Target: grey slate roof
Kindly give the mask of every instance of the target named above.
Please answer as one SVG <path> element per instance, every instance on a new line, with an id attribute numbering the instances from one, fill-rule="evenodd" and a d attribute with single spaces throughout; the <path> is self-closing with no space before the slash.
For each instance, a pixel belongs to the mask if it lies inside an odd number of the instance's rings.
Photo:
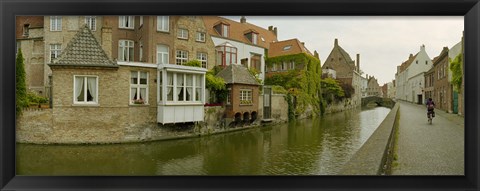
<path id="1" fill-rule="evenodd" d="M 88 27 L 85 24 L 76 34 L 70 41 L 67 46 L 57 59 L 53 61 L 54 62 L 49 65 L 54 66 L 84 66 L 107 67 L 118 67 L 117 63 L 109 59 L 108 57 Z"/>
<path id="2" fill-rule="evenodd" d="M 223 78 L 226 84 L 241 84 L 256 85 L 260 85 L 256 80 L 256 78 L 249 72 L 247 68 L 242 65 L 236 64 L 231 64 L 217 74 L 216 76 L 219 77 Z"/>

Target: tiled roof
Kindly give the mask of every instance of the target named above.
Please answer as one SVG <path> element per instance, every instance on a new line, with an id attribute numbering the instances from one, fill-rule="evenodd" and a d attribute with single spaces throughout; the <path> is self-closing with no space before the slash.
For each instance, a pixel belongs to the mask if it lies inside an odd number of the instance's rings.
<path id="1" fill-rule="evenodd" d="M 220 23 L 228 24 L 230 26 L 228 39 L 230 39 L 248 44 L 255 45 L 251 42 L 245 36 L 245 32 L 253 31 L 258 33 L 257 46 L 263 47 L 268 49 L 271 42 L 277 41 L 277 35 L 275 35 L 273 31 L 270 31 L 261 27 L 248 23 L 249 22 L 242 23 L 221 17 L 215 16 L 203 16 L 204 23 L 207 28 L 207 32 L 212 36 L 218 37 L 225 38 L 215 31 L 214 26 Z"/>
<path id="2" fill-rule="evenodd" d="M 273 57 L 288 55 L 303 53 L 309 54 L 309 55 L 313 56 L 309 50 L 303 45 L 301 43 L 298 39 L 294 38 L 296 39 L 292 39 L 276 42 L 274 42 L 270 43 L 270 47 L 268 51 L 268 57 L 272 58 Z M 291 48 L 287 50 L 283 49 L 288 46 L 291 46 Z"/>
<path id="3" fill-rule="evenodd" d="M 110 60 L 88 27 L 86 25 L 80 29 L 73 38 L 68 44 L 64 51 L 60 54 L 59 58 L 53 61 L 54 62 L 49 65 L 54 66 L 84 66 L 107 67 L 118 67 L 117 63 Z"/>
<path id="4" fill-rule="evenodd" d="M 338 40 L 336 38 L 335 40 L 334 47 L 325 61 L 322 67 L 323 68 L 329 67 L 335 69 L 335 66 L 340 66 L 337 64 L 341 64 L 351 69 L 349 70 L 352 71 L 356 70 L 355 62 L 351 59 L 350 55 L 338 44 Z M 340 61 L 336 61 L 338 60 L 332 61 L 330 59 L 333 54 L 334 56 L 334 52 L 336 52 L 342 56 L 344 58 Z"/>
<path id="5" fill-rule="evenodd" d="M 402 63 L 400 67 L 400 72 L 402 72 L 410 66 L 416 58 L 418 54 L 418 53 L 413 56 L 410 56 L 408 60 Z"/>
<path id="6" fill-rule="evenodd" d="M 255 85 L 259 85 L 254 76 L 249 72 L 247 68 L 242 65 L 236 64 L 231 64 L 226 67 L 215 76 L 223 78 L 226 84 L 242 84 Z"/>

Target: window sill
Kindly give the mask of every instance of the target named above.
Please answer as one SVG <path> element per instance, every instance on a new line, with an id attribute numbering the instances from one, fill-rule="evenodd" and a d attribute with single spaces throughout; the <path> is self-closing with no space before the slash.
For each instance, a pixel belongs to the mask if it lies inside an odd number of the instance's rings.
<path id="1" fill-rule="evenodd" d="M 168 102 L 164 104 L 162 103 L 157 104 L 160 106 L 204 106 L 204 104 L 200 102 L 182 102 L 184 103 L 180 102 Z"/>
<path id="2" fill-rule="evenodd" d="M 188 38 L 185 38 L 177 37 L 177 39 L 181 40 L 185 40 L 188 41 Z"/>
<path id="3" fill-rule="evenodd" d="M 151 106 L 147 103 L 148 104 L 134 104 L 130 103 L 129 106 L 138 107 L 144 107 Z"/>
<path id="4" fill-rule="evenodd" d="M 119 27 L 119 29 L 131 30 L 135 30 L 135 28 L 125 28 Z"/>
<path id="5" fill-rule="evenodd" d="M 168 33 L 169 35 L 170 31 L 165 31 L 157 30 L 157 32 L 162 33 Z"/>
<path id="6" fill-rule="evenodd" d="M 75 103 L 71 105 L 74 107 L 99 107 L 100 105 L 98 103 L 92 104 Z"/>
<path id="7" fill-rule="evenodd" d="M 253 104 L 241 104 L 238 106 L 253 106 Z"/>
<path id="8" fill-rule="evenodd" d="M 200 41 L 196 40 L 196 42 L 201 43 L 207 43 L 204 41 Z"/>

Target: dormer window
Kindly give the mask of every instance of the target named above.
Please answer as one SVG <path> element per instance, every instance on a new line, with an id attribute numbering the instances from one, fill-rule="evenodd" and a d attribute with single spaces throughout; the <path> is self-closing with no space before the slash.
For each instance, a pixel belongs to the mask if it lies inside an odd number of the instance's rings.
<path id="1" fill-rule="evenodd" d="M 254 31 L 250 31 L 246 33 L 245 32 L 245 37 L 251 42 L 256 45 L 257 43 L 258 45 L 258 33 L 257 33 Z"/>
<path id="2" fill-rule="evenodd" d="M 25 24 L 23 27 L 23 36 L 28 36 L 29 34 L 29 28 L 30 24 Z"/>
<path id="3" fill-rule="evenodd" d="M 224 37 L 229 37 L 229 25 L 226 23 L 222 23 L 224 22 L 220 23 L 214 26 L 214 30 L 215 29 L 217 33 Z"/>

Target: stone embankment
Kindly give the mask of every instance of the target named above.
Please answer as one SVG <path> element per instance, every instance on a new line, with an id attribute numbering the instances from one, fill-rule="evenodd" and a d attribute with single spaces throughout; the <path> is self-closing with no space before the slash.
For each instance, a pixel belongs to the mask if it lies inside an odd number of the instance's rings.
<path id="1" fill-rule="evenodd" d="M 399 113 L 399 105 L 397 102 L 390 112 L 371 136 L 364 144 L 344 166 L 344 168 L 340 171 L 339 175 L 380 175 L 389 174 L 391 162 L 393 158 L 393 148 L 395 137 L 395 133 L 398 127 Z"/>

